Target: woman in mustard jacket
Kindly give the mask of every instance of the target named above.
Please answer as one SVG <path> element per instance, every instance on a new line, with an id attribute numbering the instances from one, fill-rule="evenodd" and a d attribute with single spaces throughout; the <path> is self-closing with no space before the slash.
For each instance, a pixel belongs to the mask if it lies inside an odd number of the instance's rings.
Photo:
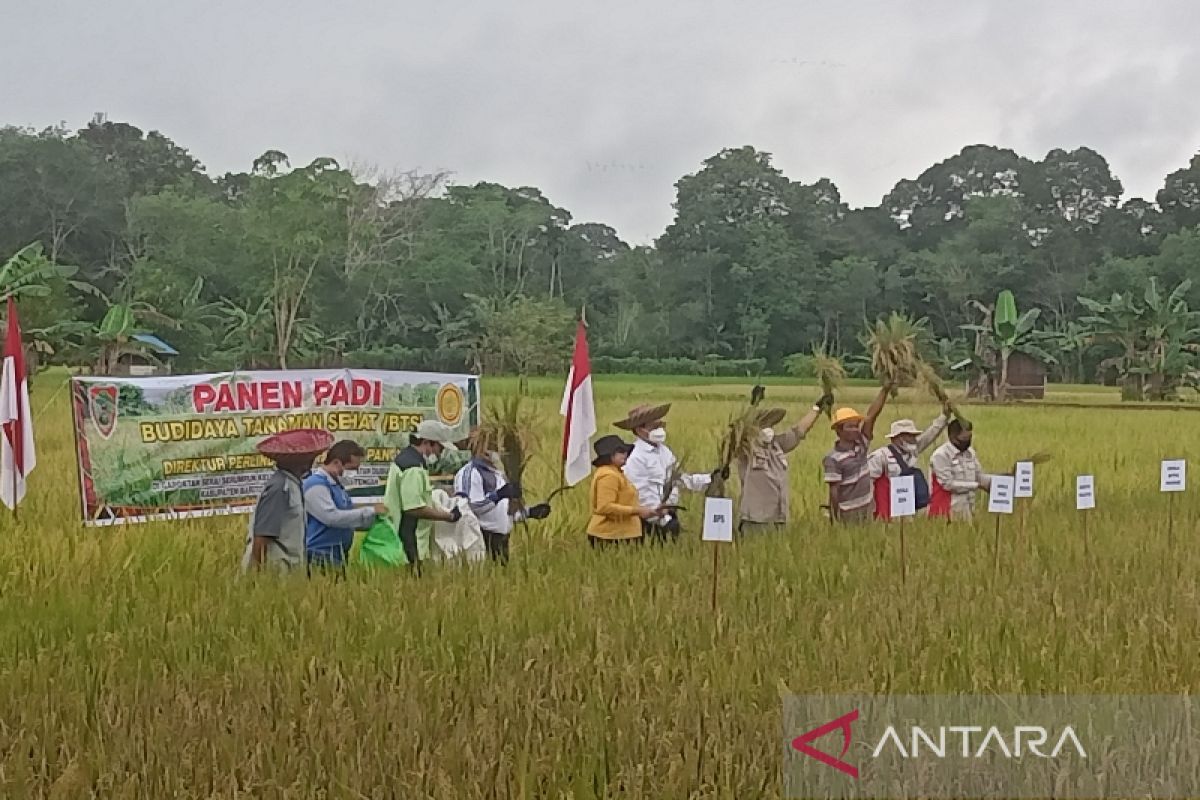
<path id="1" fill-rule="evenodd" d="M 659 510 L 639 506 L 637 490 L 621 470 L 632 447 L 613 434 L 599 438 L 594 444 L 595 458 L 592 463 L 597 468 L 592 479 L 590 494 L 591 516 L 586 530 L 591 547 L 611 546 L 620 543 L 639 542 L 642 538 L 641 519 L 654 518 Z"/>

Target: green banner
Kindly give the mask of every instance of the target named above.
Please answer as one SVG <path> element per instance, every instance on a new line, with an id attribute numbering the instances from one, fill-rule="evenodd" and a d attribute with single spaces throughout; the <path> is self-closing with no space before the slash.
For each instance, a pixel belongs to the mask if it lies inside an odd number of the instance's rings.
<path id="1" fill-rule="evenodd" d="M 173 517 L 234 513 L 248 510 L 274 466 L 255 451 L 256 443 L 273 434 L 298 427 L 329 430 L 337 440 L 352 439 L 364 447 L 368 455 L 351 486 L 357 494 L 383 484 L 390 462 L 422 419 L 437 419 L 450 427 L 461 442 L 478 423 L 479 401 L 478 378 L 468 375 L 343 369 L 245 372 L 146 378 L 82 377 L 72 379 L 73 404 L 83 517 L 88 524 L 107 524 Z M 466 452 L 449 452 L 433 470 L 435 475 L 451 475 L 468 458 Z"/>

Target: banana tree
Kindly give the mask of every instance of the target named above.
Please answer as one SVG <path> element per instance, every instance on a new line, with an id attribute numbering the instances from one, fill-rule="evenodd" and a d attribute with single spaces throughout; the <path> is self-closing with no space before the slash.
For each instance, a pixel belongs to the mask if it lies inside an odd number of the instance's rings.
<path id="1" fill-rule="evenodd" d="M 963 330 L 974 333 L 976 338 L 975 354 L 980 367 L 972 393 L 993 400 L 1006 401 L 1010 389 L 1009 368 L 1011 357 L 1016 353 L 1026 354 L 1045 364 L 1053 364 L 1057 361 L 1040 345 L 1046 336 L 1035 328 L 1040 315 L 1040 309 L 1032 308 L 1018 315 L 1014 296 L 1010 290 L 1002 290 L 993 306 L 986 306 L 974 300 L 970 305 L 984 314 L 984 324 L 970 324 L 960 326 Z"/>
<path id="2" fill-rule="evenodd" d="M 33 242 L 15 253 L 0 268 L 0 304 L 10 297 L 18 300 L 33 297 L 46 297 L 52 294 L 54 282 L 61 281 L 71 288 L 86 294 L 98 294 L 92 284 L 72 279 L 78 273 L 78 267 L 56 263 L 44 255 L 42 242 Z"/>
<path id="3" fill-rule="evenodd" d="M 1103 349 L 1104 358 L 1099 365 L 1102 371 L 1115 370 L 1120 381 L 1123 401 L 1172 399 L 1181 385 L 1195 385 L 1198 365 L 1196 340 L 1200 337 L 1200 313 L 1189 310 L 1185 297 L 1192 284 L 1186 280 L 1165 296 L 1160 293 L 1155 279 L 1151 277 L 1140 301 L 1131 293 L 1115 293 L 1106 302 L 1080 296 L 1079 301 L 1090 313 L 1079 320 L 1086 327 L 1092 344 Z"/>

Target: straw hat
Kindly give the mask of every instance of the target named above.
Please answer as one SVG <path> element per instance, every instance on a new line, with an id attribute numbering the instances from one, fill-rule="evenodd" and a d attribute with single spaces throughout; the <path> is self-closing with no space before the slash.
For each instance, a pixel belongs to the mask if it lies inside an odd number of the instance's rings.
<path id="1" fill-rule="evenodd" d="M 671 404 L 665 404 L 657 406 L 642 404 L 632 408 L 625 419 L 614 423 L 614 427 L 631 431 L 641 427 L 645 427 L 662 420 L 671 408 Z"/>
<path id="2" fill-rule="evenodd" d="M 865 418 L 855 410 L 847 407 L 837 409 L 833 416 L 831 428 L 835 429 L 845 423 L 854 421 L 861 422 Z"/>
<path id="3" fill-rule="evenodd" d="M 319 429 L 302 429 L 281 432 L 268 437 L 260 442 L 256 449 L 264 455 L 275 458 L 280 457 L 309 455 L 314 456 L 328 449 L 334 442 L 334 436 L 327 431 Z"/>
<path id="4" fill-rule="evenodd" d="M 892 439 L 897 436 L 905 434 L 920 435 L 922 432 L 911 419 L 902 419 L 896 421 L 891 424 L 887 438 Z"/>
<path id="5" fill-rule="evenodd" d="M 413 434 L 413 438 L 437 442 L 445 447 L 454 448 L 454 433 L 452 429 L 437 420 L 421 420 Z"/>
<path id="6" fill-rule="evenodd" d="M 786 411 L 781 408 L 772 408 L 760 411 L 757 415 L 756 420 L 757 426 L 761 428 L 772 428 L 786 417 Z"/>

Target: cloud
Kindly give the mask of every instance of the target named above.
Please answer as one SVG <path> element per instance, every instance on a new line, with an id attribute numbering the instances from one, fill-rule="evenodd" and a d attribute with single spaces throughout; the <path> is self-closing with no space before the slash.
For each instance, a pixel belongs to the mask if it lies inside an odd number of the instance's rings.
<path id="1" fill-rule="evenodd" d="M 212 173 L 244 168 L 266 148 L 282 149 L 298 163 L 326 153 L 389 166 L 453 169 L 458 181 L 536 185 L 579 220 L 607 222 L 635 243 L 653 240 L 673 217 L 674 182 L 722 148 L 749 144 L 774 153 L 777 165 L 796 181 L 830 177 L 853 205 L 874 205 L 897 182 L 973 143 L 990 142 L 1038 159 L 1053 147 L 1091 146 L 1106 156 L 1130 193 L 1153 197 L 1164 176 L 1200 149 L 1200 110 L 1192 84 L 1200 64 L 1198 5 L 1190 0 L 1158 0 L 1154 3 L 1006 0 L 816 4 L 761 0 L 739 4 L 702 0 L 498 4 L 475 0 L 426 5 L 368 0 L 336 5 L 320 0 L 190 3 L 64 0 L 5 11 L 12 30 L 53 31 L 53 53 L 44 36 L 16 36 L 0 52 L 2 74 L 21 76 L 0 86 L 6 124 L 82 124 L 96 111 L 167 133 L 207 163 Z"/>

